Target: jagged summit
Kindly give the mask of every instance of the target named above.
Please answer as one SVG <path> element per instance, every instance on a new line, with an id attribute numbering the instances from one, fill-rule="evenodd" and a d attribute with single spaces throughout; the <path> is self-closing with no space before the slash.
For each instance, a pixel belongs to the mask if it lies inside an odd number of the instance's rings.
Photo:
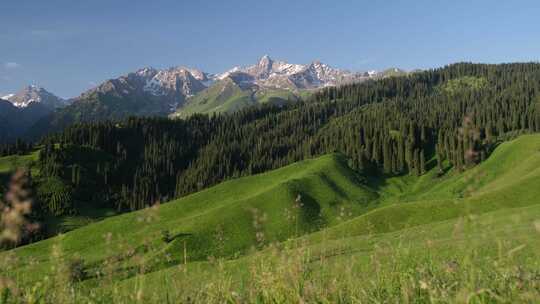
<path id="1" fill-rule="evenodd" d="M 268 102 L 279 104 L 297 101 L 304 95 L 309 94 L 307 91 L 380 77 L 379 73 L 356 73 L 334 68 L 318 60 L 305 64 L 296 64 L 263 55 L 254 64 L 241 67 L 235 67 L 221 74 L 208 73 L 199 69 L 181 65 L 163 69 L 145 67 L 118 77 L 107 80 L 70 101 L 71 105 L 56 115 L 51 121 L 92 121 L 108 119 L 117 119 L 130 116 L 164 116 L 179 112 L 192 113 L 226 112 L 235 111 L 251 105 Z M 37 100 L 44 101 L 45 93 L 35 85 L 24 90 L 30 93 L 19 94 L 27 97 L 9 96 L 8 100 L 19 106 L 24 106 Z"/>
<path id="2" fill-rule="evenodd" d="M 260 69 L 267 72 L 271 70 L 273 61 L 268 55 L 263 55 L 265 56 L 261 57 L 257 65 Z"/>
<path id="3" fill-rule="evenodd" d="M 360 81 L 377 76 L 376 74 L 354 73 L 345 70 L 335 69 L 317 59 L 309 64 L 292 64 L 285 61 L 276 60 L 267 55 L 263 55 L 256 64 L 244 67 L 236 67 L 222 74 L 219 74 L 218 79 L 223 79 L 227 77 L 234 79 L 241 79 L 244 86 L 250 78 L 253 85 L 270 88 L 293 89 L 314 89 L 327 86 L 333 86 L 345 83 Z"/>
<path id="4" fill-rule="evenodd" d="M 231 100 L 241 95 L 251 96 L 244 105 L 255 103 L 260 96 L 268 96 L 267 92 L 284 92 L 280 96 L 294 95 L 296 100 L 300 90 L 311 90 L 329 86 L 334 86 L 346 83 L 363 81 L 377 76 L 377 74 L 355 73 L 334 68 L 318 60 L 312 62 L 308 64 L 295 64 L 273 58 L 266 54 L 259 58 L 256 63 L 242 67 L 235 67 L 221 74 L 208 73 L 195 68 L 183 66 L 176 66 L 165 69 L 158 69 L 151 67 L 146 67 L 119 77 L 115 79 L 111 79 L 84 93 L 80 97 L 75 99 L 75 105 L 78 101 L 87 102 L 95 102 L 116 100 L 114 105 L 117 109 L 114 115 L 119 111 L 137 115 L 162 115 L 169 114 L 183 108 L 191 99 L 204 91 L 211 90 L 213 94 L 207 93 L 203 96 L 219 96 L 220 100 Z M 207 98 L 203 98 L 208 105 L 212 103 Z M 229 93 L 237 89 L 241 91 L 234 94 Z"/>

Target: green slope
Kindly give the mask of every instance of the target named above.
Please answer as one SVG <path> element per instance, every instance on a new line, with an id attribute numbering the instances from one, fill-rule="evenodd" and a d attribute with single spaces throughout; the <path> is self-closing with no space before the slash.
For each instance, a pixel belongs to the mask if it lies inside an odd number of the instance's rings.
<path id="1" fill-rule="evenodd" d="M 242 90 L 231 78 L 226 78 L 217 82 L 188 100 L 184 106 L 174 114 L 174 116 L 185 117 L 197 113 L 220 113 L 234 111 L 254 103 L 251 97 L 252 93 L 250 90 Z"/>
<path id="2" fill-rule="evenodd" d="M 297 102 L 300 98 L 304 98 L 309 97 L 310 91 L 297 91 L 274 89 L 261 89 L 256 92 L 255 97 L 258 103 L 267 103 L 278 104 L 278 105 L 287 103 L 288 102 Z"/>
<path id="3" fill-rule="evenodd" d="M 31 167 L 33 162 L 37 161 L 39 155 L 39 151 L 37 150 L 29 154 L 23 155 L 12 155 L 8 156 L 0 157 L 0 196 L 3 196 L 4 187 L 8 182 L 12 172 L 17 168 L 26 168 Z M 35 167 L 32 167 L 32 173 L 33 175 L 37 174 Z"/>
<path id="4" fill-rule="evenodd" d="M 405 176 L 371 180 L 367 183 L 348 167 L 341 155 L 334 154 L 300 162 L 263 174 L 231 180 L 208 189 L 154 208 L 113 217 L 70 232 L 64 235 L 10 251 L 23 262 L 3 271 L 16 274 L 20 282 L 35 281 L 54 270 L 59 257 L 68 260 L 74 256 L 82 257 L 88 275 L 82 286 L 94 286 L 101 283 L 93 274 L 108 266 L 113 280 L 129 279 L 117 285 L 121 297 L 144 284 L 145 291 L 160 300 L 171 294 L 189 294 L 203 288 L 261 288 L 261 293 L 264 286 L 249 287 L 250 282 L 260 278 L 259 273 L 281 276 L 283 269 L 302 267 L 300 280 L 320 276 L 319 285 L 329 276 L 339 278 L 347 274 L 350 281 L 369 279 L 369 265 L 380 263 L 382 271 L 374 280 L 387 276 L 380 286 L 391 289 L 407 280 L 409 269 L 431 263 L 434 271 L 441 271 L 440 289 L 451 283 L 472 291 L 494 280 L 501 280 L 502 292 L 512 299 L 518 291 L 505 285 L 506 271 L 511 271 L 516 263 L 525 269 L 539 267 L 536 253 L 540 247 L 540 222 L 540 134 L 522 136 L 500 145 L 485 162 L 462 173 L 451 170 L 439 178 L 433 170 L 420 177 Z M 453 274 L 446 273 L 442 267 L 454 259 L 469 266 Z M 209 257 L 240 258 L 218 263 L 206 262 Z M 506 267 L 493 274 L 488 263 L 502 263 Z M 274 283 L 265 286 L 270 289 L 286 278 L 278 277 Z M 506 256 L 516 253 L 521 259 L 508 261 Z M 267 244 L 280 242 L 278 253 Z M 474 270 L 479 277 L 471 281 L 470 274 Z M 317 267 L 319 259 L 324 259 L 324 268 Z M 301 266 L 295 265 L 297 256 L 302 257 Z M 359 268 L 351 275 L 349 265 Z M 185 262 L 189 262 L 186 267 L 172 267 Z M 163 240 L 163 231 L 167 231 L 168 240 Z M 387 246 L 392 254 L 381 252 Z M 372 297 L 384 299 L 384 293 Z M 458 293 L 454 289 L 441 292 Z M 361 292 L 375 292 L 369 288 Z"/>
<path id="5" fill-rule="evenodd" d="M 199 263 L 191 263 L 181 268 L 174 267 L 124 280 L 115 286 L 117 293 L 112 293 L 110 286 L 104 286 L 101 291 L 110 292 L 114 299 L 129 299 L 134 291 L 144 290 L 144 300 L 156 303 L 165 302 L 169 299 L 192 299 L 208 303 L 220 303 L 224 298 L 233 299 L 232 294 L 251 302 L 275 303 L 280 302 L 294 302 L 299 298 L 309 299 L 313 302 L 332 303 L 340 302 L 395 303 L 411 302 L 416 303 L 536 303 L 540 298 L 535 277 L 540 266 L 540 203 L 529 207 L 506 209 L 482 214 L 476 217 L 461 217 L 445 221 L 432 223 L 394 232 L 341 238 L 336 240 L 325 239 L 310 245 L 303 244 L 280 249 L 272 248 L 235 260 Z"/>
<path id="6" fill-rule="evenodd" d="M 160 206 L 107 219 L 67 233 L 60 237 L 53 238 L 14 250 L 19 257 L 36 259 L 40 261 L 39 265 L 30 267 L 33 274 L 41 275 L 51 269 L 50 253 L 55 244 L 60 245 L 67 255 L 79 254 L 91 265 L 98 265 L 114 254 L 103 236 L 111 234 L 116 243 L 137 251 L 148 252 L 145 256 L 150 269 L 162 267 L 163 259 L 156 260 L 160 257 L 167 257 L 170 264 L 179 263 L 183 258 L 182 252 L 184 244 L 188 248 L 190 261 L 207 259 L 210 255 L 230 257 L 247 252 L 252 248 L 276 241 L 281 241 L 339 223 L 340 218 L 356 216 L 363 213 L 377 197 L 376 193 L 361 184 L 355 173 L 346 166 L 346 161 L 339 155 L 327 155 L 317 159 L 303 161 L 268 173 L 232 180 L 200 192 Z M 163 242 L 161 235 L 166 229 L 172 237 L 170 242 Z M 26 272 L 29 268 L 23 267 L 21 271 Z"/>
<path id="7" fill-rule="evenodd" d="M 84 204 L 78 204 L 76 214 L 61 216 L 46 215 L 41 221 L 44 236 L 52 236 L 64 232 L 73 230 L 89 224 L 117 214 L 117 211 L 99 206 Z M 10 178 L 13 172 L 18 168 L 31 168 L 32 179 L 34 186 L 39 182 L 40 174 L 38 166 L 32 165 L 38 161 L 40 147 L 35 150 L 25 155 L 13 155 L 0 157 L 0 197 L 3 197 L 5 191 Z M 73 158 L 82 157 L 86 158 L 86 162 L 91 162 L 91 158 L 88 152 L 81 149 L 74 149 L 70 151 Z"/>
<path id="8" fill-rule="evenodd" d="M 305 295 L 305 291 L 295 289 L 295 284 L 306 284 L 319 289 L 314 293 L 336 302 L 335 296 L 324 293 L 325 289 L 339 282 L 340 293 L 358 299 L 387 301 L 391 299 L 402 302 L 403 282 L 409 280 L 425 282 L 434 289 L 433 294 L 414 293 L 415 297 L 426 296 L 422 302 L 430 302 L 439 297 L 446 302 L 461 301 L 459 296 L 473 297 L 477 290 L 488 289 L 498 294 L 498 298 L 480 296 L 480 303 L 503 299 L 513 302 L 534 302 L 540 298 L 540 293 L 535 291 L 534 269 L 540 269 L 540 135 L 526 135 L 500 145 L 487 161 L 464 173 L 451 172 L 440 178 L 433 171 L 421 177 L 406 176 L 387 179 L 379 189 L 381 207 L 342 223 L 286 243 L 284 247 L 289 249 L 269 249 L 232 261 L 189 264 L 187 268 L 172 268 L 132 278 L 120 283 L 122 294 L 144 285 L 149 299 L 159 301 L 167 297 L 193 296 L 205 301 L 217 301 L 211 296 L 224 296 L 231 292 L 260 297 L 266 295 L 272 298 L 277 295 L 290 300 L 299 295 Z M 530 285 L 515 288 L 523 276 L 530 277 Z M 287 269 L 302 268 L 302 274 L 295 277 Z M 272 284 L 263 281 L 250 285 L 261 278 L 257 272 L 262 272 Z M 429 275 L 410 270 L 428 267 Z M 182 284 L 182 291 L 171 287 Z M 364 282 L 377 282 L 377 287 Z"/>
<path id="9" fill-rule="evenodd" d="M 480 214 L 506 208 L 518 208 L 540 203 L 540 146 L 540 135 L 534 135 L 524 135 L 514 140 L 501 144 L 487 160 L 479 165 L 463 173 L 450 172 L 447 176 L 438 177 L 432 172 L 421 177 L 409 184 L 405 191 L 408 202 L 397 203 L 382 207 L 365 214 L 343 224 L 326 230 L 324 235 L 336 238 L 346 235 L 355 235 L 387 232 L 473 214 Z M 394 180 L 389 181 L 385 187 L 389 188 L 398 181 Z M 314 234 L 309 237 L 317 239 L 320 235 Z"/>
<path id="10" fill-rule="evenodd" d="M 29 154 L 23 155 L 12 155 L 8 156 L 0 157 L 0 173 L 7 173 L 14 170 L 15 168 L 22 167 L 27 167 L 33 162 L 37 161 L 38 157 L 38 150 L 37 150 Z"/>
<path id="11" fill-rule="evenodd" d="M 173 117 L 186 117 L 198 113 L 225 113 L 237 111 L 251 105 L 269 103 L 278 104 L 282 104 L 293 101 L 297 101 L 302 97 L 306 97 L 311 93 L 307 91 L 293 91 L 285 89 L 276 89 L 260 88 L 255 86 L 250 88 L 242 88 L 230 78 L 226 78 L 217 82 L 189 99 L 184 106 L 171 115 Z"/>

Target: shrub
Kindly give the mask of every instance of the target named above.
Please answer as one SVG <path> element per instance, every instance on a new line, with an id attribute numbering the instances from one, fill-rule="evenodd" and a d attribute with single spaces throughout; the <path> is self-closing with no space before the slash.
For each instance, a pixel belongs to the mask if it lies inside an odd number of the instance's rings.
<path id="1" fill-rule="evenodd" d="M 84 263 L 84 260 L 80 257 L 74 257 L 67 262 L 67 267 L 68 277 L 71 282 L 77 282 L 81 281 L 85 278 L 86 274 Z"/>
<path id="2" fill-rule="evenodd" d="M 168 243 L 172 241 L 172 238 L 170 233 L 168 229 L 167 231 L 166 229 L 161 231 L 161 235 L 163 242 Z"/>

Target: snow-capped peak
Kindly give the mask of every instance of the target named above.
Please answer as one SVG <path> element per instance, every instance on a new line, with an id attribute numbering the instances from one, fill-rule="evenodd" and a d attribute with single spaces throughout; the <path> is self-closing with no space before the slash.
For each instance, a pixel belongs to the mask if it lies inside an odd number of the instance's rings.
<path id="1" fill-rule="evenodd" d="M 190 96 L 206 88 L 205 82 L 207 81 L 207 74 L 196 69 L 189 68 L 178 66 L 180 67 L 173 67 L 163 70 L 153 70 L 152 73 L 144 73 L 143 81 L 144 81 L 143 91 L 155 96 L 175 96 L 179 94 L 186 96 Z"/>
<path id="2" fill-rule="evenodd" d="M 56 108 L 61 107 L 66 105 L 66 101 L 45 90 L 45 89 L 37 85 L 33 84 L 24 88 L 20 91 L 15 94 L 10 94 L 1 98 L 11 102 L 14 106 L 22 108 L 26 107 L 33 103 L 40 103 L 44 105 L 52 108 Z"/>
<path id="3" fill-rule="evenodd" d="M 157 70 L 151 67 L 147 67 L 140 69 L 137 71 L 136 72 L 137 75 L 143 77 L 151 77 L 157 73 Z"/>
<path id="4" fill-rule="evenodd" d="M 237 74 L 235 78 L 242 82 L 242 85 L 246 85 L 246 81 L 251 81 L 252 84 L 264 87 L 271 87 L 295 89 L 312 89 L 326 86 L 330 86 L 364 80 L 368 78 L 376 76 L 375 74 L 361 74 L 333 68 L 317 60 L 309 64 L 293 64 L 283 61 L 272 59 L 269 55 L 265 55 L 260 58 L 256 64 L 244 67 L 236 67 L 222 74 L 218 74 L 216 78 L 220 80 Z M 244 74 L 244 77 L 238 74 Z"/>
<path id="5" fill-rule="evenodd" d="M 241 67 L 237 66 L 236 66 L 231 69 L 223 73 L 217 75 L 216 78 L 220 80 L 222 80 L 226 78 L 232 74 L 236 72 L 237 72 L 241 71 Z"/>

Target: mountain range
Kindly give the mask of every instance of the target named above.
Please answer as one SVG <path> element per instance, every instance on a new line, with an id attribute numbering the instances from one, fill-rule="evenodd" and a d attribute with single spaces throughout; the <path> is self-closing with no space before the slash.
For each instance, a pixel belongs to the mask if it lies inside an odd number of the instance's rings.
<path id="1" fill-rule="evenodd" d="M 291 101 L 296 101 L 305 96 L 314 90 L 324 87 L 363 81 L 373 78 L 382 76 L 382 74 L 374 72 L 356 73 L 333 68 L 323 63 L 316 61 L 305 65 L 288 63 L 284 61 L 274 60 L 265 54 L 256 64 L 245 67 L 237 67 L 218 75 L 210 75 L 208 88 L 197 95 L 187 99 L 186 103 L 178 109 L 172 116 L 188 116 L 194 113 L 230 112 L 254 104 L 270 102 L 280 104 Z"/>
<path id="2" fill-rule="evenodd" d="M 37 86 L 29 86 L 17 93 L 2 97 L 17 109 L 11 109 L 18 116 L 32 108 L 32 115 L 27 115 L 29 120 L 20 127 L 15 127 L 18 132 L 9 132 L 17 136 L 26 133 L 37 136 L 47 132 L 59 130 L 70 124 L 78 122 L 121 119 L 130 116 L 161 116 L 184 117 L 197 113 L 220 113 L 236 111 L 247 106 L 264 103 L 280 104 L 298 101 L 320 88 L 380 78 L 390 75 L 405 74 L 403 70 L 393 69 L 382 72 L 371 71 L 361 73 L 338 69 L 317 61 L 307 64 L 295 64 L 273 59 L 266 55 L 261 57 L 257 63 L 244 67 L 236 67 L 219 74 L 208 73 L 197 69 L 180 66 L 166 69 L 145 68 L 108 80 L 70 100 L 64 100 Z M 37 114 L 35 109 L 38 104 L 40 109 Z"/>

